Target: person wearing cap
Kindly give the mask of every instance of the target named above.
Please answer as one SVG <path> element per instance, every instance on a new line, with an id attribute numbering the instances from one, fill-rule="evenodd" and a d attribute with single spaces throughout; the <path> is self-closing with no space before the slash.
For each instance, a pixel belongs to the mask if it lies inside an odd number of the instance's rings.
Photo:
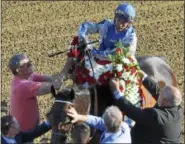
<path id="1" fill-rule="evenodd" d="M 14 54 L 9 61 L 9 62 L 8 66 L 14 76 L 12 80 L 11 79 L 10 96 L 10 109 L 9 114 L 15 117 L 19 123 L 20 125 L 20 129 L 25 132 L 30 131 L 36 128 L 36 127 L 39 123 L 39 112 L 37 100 L 37 96 L 45 95 L 46 94 L 50 93 L 50 88 L 52 84 L 57 89 L 59 89 L 62 84 L 62 81 L 63 77 L 61 73 L 51 76 L 52 75 L 44 75 L 38 74 L 33 72 L 32 68 L 32 64 L 29 59 L 28 57 L 23 54 Z"/>
<path id="2" fill-rule="evenodd" d="M 121 42 L 123 46 L 129 48 L 130 55 L 135 55 L 137 43 L 137 39 L 135 30 L 132 24 L 135 20 L 136 14 L 135 10 L 133 6 L 127 3 L 122 3 L 124 4 L 119 4 L 114 13 L 114 20 L 106 19 L 98 23 L 90 22 L 83 22 L 79 27 L 78 32 L 78 36 L 79 46 L 83 46 L 85 44 L 89 43 L 88 36 L 90 34 L 99 33 L 100 37 L 100 45 L 98 49 L 92 47 L 92 45 L 87 45 L 87 49 L 91 49 L 91 54 L 97 59 L 103 60 L 107 60 L 107 56 L 110 54 L 115 54 L 115 43 L 117 42 Z M 65 64 L 63 69 L 62 72 L 65 77 L 70 77 L 69 73 L 68 73 L 70 69 L 73 62 L 72 58 L 68 57 Z"/>
<path id="3" fill-rule="evenodd" d="M 121 111 L 131 119 L 135 121 L 135 124 L 131 131 L 131 135 L 132 141 L 133 144 L 171 144 L 180 143 L 181 141 L 182 130 L 181 126 L 183 118 L 183 111 L 180 105 L 182 101 L 182 95 L 179 89 L 173 86 L 169 85 L 167 85 L 163 82 L 162 81 L 157 83 L 149 77 L 148 78 L 147 74 L 142 71 L 141 72 L 141 73 L 143 77 L 142 82 L 143 80 L 143 84 L 146 88 L 152 95 L 155 99 L 156 99 L 157 103 L 154 107 L 150 108 L 145 108 L 143 109 L 136 107 L 132 104 L 122 95 L 121 94 L 119 90 L 119 84 L 118 80 L 114 79 L 110 80 L 110 85 L 112 89 L 114 100 L 115 98 L 115 102 L 114 104 L 119 107 Z"/>
<path id="4" fill-rule="evenodd" d="M 135 30 L 132 24 L 134 21 L 136 14 L 135 10 L 133 6 L 127 3 L 122 3 L 124 4 L 119 4 L 114 13 L 114 20 L 106 19 L 98 23 L 90 22 L 86 22 L 82 23 L 79 27 L 78 33 L 79 41 L 83 43 L 88 43 L 88 35 L 94 33 L 99 33 L 100 35 L 100 45 L 99 49 L 95 49 L 95 48 L 92 49 L 92 53 L 97 58 L 101 59 L 102 58 L 106 58 L 108 54 L 114 54 L 115 52 L 115 42 L 121 42 L 124 47 L 129 47 L 130 53 L 131 55 L 135 55 L 136 49 L 137 39 Z"/>

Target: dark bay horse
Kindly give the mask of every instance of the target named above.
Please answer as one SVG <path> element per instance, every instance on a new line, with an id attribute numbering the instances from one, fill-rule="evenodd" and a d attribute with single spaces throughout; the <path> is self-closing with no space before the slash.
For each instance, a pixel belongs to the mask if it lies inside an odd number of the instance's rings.
<path id="1" fill-rule="evenodd" d="M 71 143 L 70 136 L 72 131 L 75 131 L 75 126 L 76 124 L 72 124 L 71 122 L 71 118 L 66 115 L 66 110 L 70 108 L 71 107 L 75 107 L 76 110 L 81 114 L 88 114 L 90 109 L 90 94 L 88 89 L 82 88 L 75 86 L 72 87 L 74 88 L 62 88 L 57 92 L 52 85 L 51 90 L 52 95 L 55 99 L 54 103 L 49 113 L 51 121 L 52 129 L 52 135 L 51 142 L 52 144 Z M 77 131 L 82 125 L 82 129 L 83 127 L 83 125 L 79 124 L 77 124 Z"/>
<path id="2" fill-rule="evenodd" d="M 90 96 L 80 96 L 76 99 L 75 97 L 76 103 L 76 107 L 78 112 L 83 114 L 87 114 L 89 113 L 94 115 L 101 116 L 107 106 L 113 105 L 113 101 L 112 94 L 109 88 L 109 85 L 105 85 L 93 84 L 88 89 Z M 170 67 L 167 63 L 164 57 L 156 56 L 138 56 L 136 58 L 138 62 L 141 69 L 156 82 L 164 81 L 165 83 L 170 85 L 177 86 L 177 81 L 175 75 Z M 76 80 L 76 77 L 84 75 L 84 71 L 82 71 L 84 68 L 84 58 L 85 52 L 82 50 L 77 50 L 74 55 L 74 53 L 70 53 L 71 51 L 68 54 L 68 60 L 65 65 L 63 69 L 63 72 L 67 74 L 66 75 L 70 73 L 70 78 L 73 80 L 74 84 L 81 86 L 81 82 Z M 155 103 L 155 101 L 149 92 L 143 87 L 143 88 L 145 92 L 145 96 L 142 100 L 141 103 L 144 105 L 143 108 L 148 107 L 152 107 Z M 76 74 L 75 70 L 80 68 L 81 72 L 77 73 Z M 93 57 L 89 57 L 89 60 L 94 58 Z M 85 88 L 81 89 L 82 90 Z"/>

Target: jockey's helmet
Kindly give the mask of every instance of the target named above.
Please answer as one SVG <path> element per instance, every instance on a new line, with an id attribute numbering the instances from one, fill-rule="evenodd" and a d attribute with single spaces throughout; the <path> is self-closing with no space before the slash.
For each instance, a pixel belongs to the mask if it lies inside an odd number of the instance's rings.
<path id="1" fill-rule="evenodd" d="M 10 70 L 11 70 L 14 75 L 18 74 L 17 73 L 16 70 L 20 65 L 20 61 L 24 59 L 28 59 L 28 57 L 22 54 L 15 54 L 17 55 L 13 55 L 9 61 L 9 62 L 8 66 Z"/>
<path id="2" fill-rule="evenodd" d="M 122 3 L 124 4 L 118 4 L 120 5 L 116 8 L 115 13 L 115 18 L 117 18 L 123 20 L 127 22 L 133 22 L 135 18 L 136 14 L 135 10 L 133 6 L 127 3 Z"/>

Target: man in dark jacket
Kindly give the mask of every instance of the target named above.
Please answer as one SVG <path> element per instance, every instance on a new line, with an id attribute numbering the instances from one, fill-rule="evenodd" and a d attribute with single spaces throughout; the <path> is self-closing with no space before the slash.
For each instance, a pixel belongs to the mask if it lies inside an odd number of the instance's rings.
<path id="1" fill-rule="evenodd" d="M 115 104 L 130 118 L 134 120 L 136 122 L 134 127 L 132 128 L 131 133 L 132 143 L 135 144 L 164 144 L 169 143 L 173 144 L 176 143 L 180 143 L 181 133 L 181 125 L 183 117 L 183 112 L 181 107 L 180 106 L 182 100 L 182 96 L 179 90 L 175 87 L 167 85 L 164 85 L 161 89 L 158 84 L 159 83 L 156 83 L 150 78 L 145 74 L 144 73 L 144 78 L 143 83 L 144 85 L 154 97 L 157 101 L 157 105 L 152 108 L 146 108 L 144 109 L 138 108 L 131 104 L 125 97 L 120 94 L 119 89 L 119 82 L 115 79 L 110 80 L 110 85 L 112 89 L 115 100 Z"/>
<path id="2" fill-rule="evenodd" d="M 1 119 L 1 143 L 4 144 L 9 144 L 14 143 L 21 144 L 26 142 L 33 141 L 33 139 L 40 136 L 45 133 L 51 129 L 51 126 L 48 121 L 43 122 L 41 125 L 37 126 L 38 127 L 34 130 L 30 132 L 22 132 L 20 131 L 20 127 L 18 122 L 15 117 L 14 117 L 10 115 L 6 115 L 8 116 L 3 116 Z"/>

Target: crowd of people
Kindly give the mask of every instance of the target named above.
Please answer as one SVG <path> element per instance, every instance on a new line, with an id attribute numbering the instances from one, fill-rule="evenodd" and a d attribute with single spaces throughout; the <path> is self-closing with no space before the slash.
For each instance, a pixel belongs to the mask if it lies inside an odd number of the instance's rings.
<path id="1" fill-rule="evenodd" d="M 101 131 L 101 136 L 99 140 L 100 143 L 122 143 L 145 144 L 149 144 L 180 143 L 181 137 L 181 125 L 183 117 L 183 111 L 181 107 L 182 95 L 179 89 L 173 86 L 164 84 L 160 85 L 152 80 L 148 75 L 141 70 L 142 82 L 146 89 L 150 92 L 157 102 L 154 107 L 142 109 L 134 106 L 120 93 L 118 79 L 112 78 L 109 84 L 115 100 L 114 104 L 106 109 L 102 117 L 99 117 L 91 115 L 84 115 L 78 114 L 74 107 L 67 110 L 67 115 L 72 119 L 71 123 L 83 122 L 75 126 L 81 125 L 74 132 L 73 130 L 71 135 L 73 143 L 88 143 L 90 135 L 90 131 L 88 126 L 92 127 Z M 50 93 L 50 89 L 52 85 L 57 89 L 59 89 L 63 82 L 64 78 L 67 74 L 69 67 L 62 70 L 58 73 L 54 75 L 43 75 L 33 72 L 32 68 L 32 64 L 29 58 L 23 54 L 17 54 L 12 56 L 9 62 L 8 66 L 14 76 L 11 82 L 10 107 L 10 111 L 8 115 L 1 117 L 1 144 L 33 142 L 34 138 L 36 138 L 47 132 L 51 129 L 50 119 L 47 117 L 46 121 L 40 124 L 40 117 L 37 100 L 37 96 L 41 96 Z M 87 22 L 82 23 L 79 28 L 78 35 L 81 41 L 88 43 L 87 34 L 99 33 L 101 38 L 100 49 L 92 49 L 92 54 L 99 59 L 105 59 L 108 54 L 115 54 L 114 45 L 113 41 L 121 41 L 124 46 L 130 48 L 131 55 L 135 55 L 137 39 L 135 31 L 132 25 L 136 15 L 134 7 L 129 4 L 125 3 L 119 5 L 115 11 L 115 15 L 114 20 L 105 20 L 99 23 Z M 123 122 L 123 113 L 131 119 L 135 121 L 133 128 L 130 128 L 127 123 Z M 69 60 L 68 58 L 67 65 L 69 65 Z"/>

